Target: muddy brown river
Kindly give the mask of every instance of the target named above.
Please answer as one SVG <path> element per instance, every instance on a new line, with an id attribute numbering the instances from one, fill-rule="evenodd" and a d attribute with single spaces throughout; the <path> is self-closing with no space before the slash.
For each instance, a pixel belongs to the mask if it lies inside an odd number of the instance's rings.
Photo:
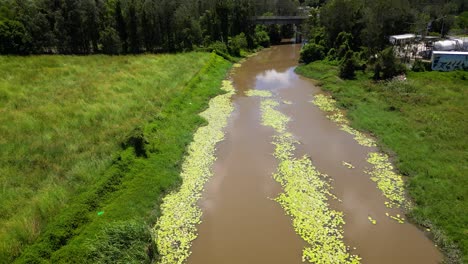
<path id="1" fill-rule="evenodd" d="M 217 145 L 217 159 L 213 168 L 214 175 L 207 184 L 199 204 L 203 211 L 202 222 L 198 228 L 198 238 L 194 241 L 191 249 L 192 253 L 187 262 L 191 264 L 289 264 L 302 263 L 302 250 L 306 244 L 294 231 L 291 219 L 274 199 L 283 189 L 272 177 L 279 163 L 272 154 L 274 150 L 273 140 L 274 130 L 261 124 L 260 98 L 244 96 L 244 92 L 250 89 L 269 90 L 279 102 L 287 100 L 293 104 L 281 104 L 278 110 L 292 118 L 287 128 L 301 143 L 295 153 L 298 157 L 308 155 L 319 172 L 329 175 L 333 180 L 333 192 L 342 202 L 330 202 L 330 207 L 344 213 L 344 241 L 352 253 L 362 258 L 361 263 L 394 264 L 425 264 L 440 263 L 442 257 L 436 246 L 427 238 L 425 233 L 410 223 L 401 224 L 384 215 L 390 210 L 384 204 L 386 200 L 376 185 L 364 171 L 372 166 L 366 160 L 369 152 L 375 152 L 379 149 L 359 145 L 351 135 L 339 129 L 338 125 L 327 119 L 325 113 L 311 103 L 314 94 L 321 93 L 320 88 L 314 86 L 313 82 L 294 73 L 299 55 L 300 45 L 282 45 L 267 49 L 250 58 L 234 71 L 231 77 L 238 93 L 232 98 L 235 108 L 227 126 L 225 140 Z M 354 165 L 354 170 L 342 165 L 343 160 Z M 368 219 L 368 215 L 378 222 L 374 225 Z M 391 209 L 392 214 L 398 213 L 403 215 L 402 211 Z"/>

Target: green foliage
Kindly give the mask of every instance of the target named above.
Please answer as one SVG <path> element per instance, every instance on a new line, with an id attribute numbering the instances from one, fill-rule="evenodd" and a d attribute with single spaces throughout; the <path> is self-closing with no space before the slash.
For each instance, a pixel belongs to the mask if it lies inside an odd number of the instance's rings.
<path id="1" fill-rule="evenodd" d="M 208 48 L 209 51 L 215 51 L 223 53 L 228 54 L 228 49 L 227 45 L 224 42 L 218 41 L 211 43 L 209 47 Z"/>
<path id="2" fill-rule="evenodd" d="M 264 26 L 257 25 L 255 29 L 255 33 L 254 40 L 256 46 L 260 46 L 265 47 L 265 48 L 270 46 L 270 38 Z"/>
<path id="3" fill-rule="evenodd" d="M 415 60 L 414 64 L 412 66 L 411 70 L 415 72 L 418 72 L 431 71 L 431 62 L 425 62 L 421 60 Z"/>
<path id="4" fill-rule="evenodd" d="M 218 1 L 202 0 L 195 2 L 188 0 L 175 1 L 171 0 L 152 1 L 146 0 L 119 0 L 105 1 L 83 0 L 77 1 L 67 0 L 54 2 L 38 0 L 22 1 L 9 1 L 0 1 L 0 54 L 11 53 L 17 54 L 32 53 L 46 53 L 81 54 L 101 53 L 112 54 L 120 53 L 163 52 L 189 51 L 198 47 L 206 40 L 206 48 L 211 42 L 220 41 L 227 43 L 229 38 L 244 33 L 249 44 L 249 48 L 253 48 L 254 31 L 255 27 L 250 18 L 255 15 L 255 6 L 253 0 Z M 283 0 L 290 4 L 295 5 L 291 0 Z M 117 32 L 120 44 L 116 37 Z"/>
<path id="5" fill-rule="evenodd" d="M 406 72 L 406 66 L 400 62 L 396 57 L 394 52 L 393 47 L 388 47 L 378 54 L 378 56 L 374 66 L 374 75 L 373 77 L 375 80 L 384 79 L 384 80 L 389 79 Z"/>
<path id="6" fill-rule="evenodd" d="M 376 51 L 381 50 L 388 44 L 388 36 L 398 34 L 407 33 L 414 21 L 414 18 L 410 4 L 408 0 L 387 1 L 385 0 L 378 0 L 374 1 L 368 1 L 366 7 L 363 11 L 363 18 L 362 20 L 365 26 L 361 33 L 362 43 L 367 46 Z"/>
<path id="7" fill-rule="evenodd" d="M 147 223 L 131 220 L 127 221 L 115 222 L 104 227 L 101 231 L 97 233 L 95 238 L 90 238 L 86 241 L 84 246 L 87 253 L 86 259 L 93 263 L 151 263 L 151 258 L 155 252 L 154 243 L 152 243 L 152 238 Z M 70 262 L 74 261 L 70 258 Z"/>
<path id="8" fill-rule="evenodd" d="M 234 56 L 238 57 L 241 56 L 241 52 L 242 50 L 246 50 L 248 47 L 248 45 L 246 37 L 244 33 L 240 33 L 239 35 L 229 38 L 228 47 L 229 53 Z"/>
<path id="9" fill-rule="evenodd" d="M 229 64 L 218 57 L 211 62 L 205 79 L 197 81 L 201 94 L 181 113 L 188 116 L 174 116 L 182 104 L 179 97 L 184 96 L 185 100 L 191 100 L 192 94 L 184 88 L 197 71 L 210 59 L 207 53 L 187 53 L 178 55 L 122 56 L 118 57 L 98 56 L 82 57 L 72 56 L 0 57 L 0 76 L 10 76 L 0 80 L 0 102 L 3 112 L 0 116 L 0 144 L 0 183 L 3 187 L 2 198 L 0 202 L 0 263 L 8 263 L 28 245 L 37 241 L 36 245 L 25 252 L 24 259 L 31 254 L 37 258 L 38 254 L 47 257 L 80 232 L 86 223 L 141 217 L 148 217 L 161 194 L 177 180 L 177 163 L 183 155 L 185 141 L 190 140 L 190 133 L 200 122 L 190 110 L 197 111 L 209 97 L 216 93 L 217 82 L 222 79 Z M 157 160 L 152 160 L 147 171 L 140 167 L 145 157 L 160 152 L 165 153 Z M 154 120 L 154 134 L 150 133 L 144 124 Z M 180 126 L 169 126 L 175 122 L 187 121 L 188 130 Z M 95 211 L 102 207 L 106 213 L 97 219 Z M 160 145 L 155 140 L 163 139 L 174 146 Z M 112 206 L 115 192 L 119 192 L 119 201 Z M 90 232 L 87 237 L 93 237 L 96 233 Z M 125 150 L 121 153 L 117 153 L 122 146 Z M 154 170 L 161 173 L 154 176 Z"/>
<path id="10" fill-rule="evenodd" d="M 0 54 L 21 54 L 28 53 L 28 46 L 30 39 L 24 26 L 21 22 L 13 20 L 9 20 L 1 21 L 0 19 Z"/>
<path id="11" fill-rule="evenodd" d="M 369 131 L 379 139 L 380 146 L 396 154 L 395 161 L 401 174 L 408 176 L 407 187 L 415 205 L 410 215 L 414 221 L 433 231 L 435 243 L 445 251 L 447 263 L 466 263 L 468 259 L 468 240 L 466 234 L 466 226 L 468 226 L 468 208 L 466 187 L 468 179 L 464 170 L 467 165 L 465 151 L 467 147 L 466 134 L 467 126 L 463 121 L 468 112 L 466 101 L 467 92 L 466 87 L 467 72 L 408 72 L 408 81 L 372 82 L 369 75 L 357 74 L 357 80 L 344 81 L 338 78 L 338 68 L 323 62 L 315 62 L 308 65 L 298 67 L 297 72 L 321 81 L 324 89 L 332 92 L 339 105 L 348 109 L 348 117 L 352 119 L 352 126 L 365 131 Z"/>
<path id="12" fill-rule="evenodd" d="M 468 11 L 464 11 L 464 12 L 458 15 L 456 19 L 456 23 L 459 28 L 463 29 L 467 29 L 468 27 Z"/>
<path id="13" fill-rule="evenodd" d="M 120 54 L 122 51 L 122 46 L 119 35 L 118 34 L 116 30 L 110 27 L 105 29 L 105 30 L 101 32 L 100 41 L 102 44 L 102 49 L 103 53 L 108 54 Z"/>
<path id="14" fill-rule="evenodd" d="M 356 36 L 359 35 L 360 23 L 361 10 L 363 6 L 363 1 L 337 0 L 331 0 L 326 3 L 321 9 L 320 14 L 320 19 L 321 23 L 325 28 L 327 43 L 333 44 L 341 32 L 348 32 Z M 358 42 L 355 46 L 359 46 Z M 335 48 L 339 48 L 336 45 Z"/>
<path id="15" fill-rule="evenodd" d="M 356 62 L 354 57 L 354 53 L 352 51 L 348 51 L 344 57 L 343 61 L 340 65 L 340 71 L 339 76 L 344 79 L 355 79 Z"/>
<path id="16" fill-rule="evenodd" d="M 306 63 L 307 64 L 314 61 L 318 60 L 322 60 L 325 56 L 325 48 L 322 46 L 318 44 L 313 43 L 309 43 L 309 44 L 304 45 L 301 50 L 300 57 L 300 62 Z"/>

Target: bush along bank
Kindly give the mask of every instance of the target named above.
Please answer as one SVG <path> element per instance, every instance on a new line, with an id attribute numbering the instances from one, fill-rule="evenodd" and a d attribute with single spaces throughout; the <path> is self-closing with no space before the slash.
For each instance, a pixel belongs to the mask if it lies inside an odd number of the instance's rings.
<path id="1" fill-rule="evenodd" d="M 372 74 L 357 72 L 355 80 L 342 80 L 339 76 L 339 68 L 325 61 L 317 61 L 296 68 L 296 72 L 313 79 L 326 91 L 330 92 L 339 107 L 346 110 L 350 124 L 354 129 L 371 132 L 378 140 L 377 144 L 392 157 L 397 168 L 402 175 L 407 176 L 406 188 L 413 201 L 411 209 L 408 214 L 409 218 L 423 227 L 445 253 L 447 263 L 468 263 L 468 240 L 466 235 L 468 223 L 468 214 L 467 192 L 468 180 L 466 174 L 467 162 L 466 158 L 467 140 L 466 136 L 467 126 L 463 121 L 468 112 L 466 101 L 468 90 L 464 88 L 467 84 L 468 72 L 408 72 L 406 81 L 396 80 L 376 82 L 372 80 Z M 370 157 L 370 161 L 378 161 L 381 157 Z M 370 175 L 378 181 L 378 174 Z"/>
<path id="2" fill-rule="evenodd" d="M 209 99 L 222 93 L 221 84 L 231 64 L 213 53 L 209 61 L 178 96 L 172 98 L 152 122 L 135 131 L 123 145 L 124 149 L 115 156 L 113 163 L 93 186 L 89 186 L 87 191 L 78 196 L 46 229 L 35 243 L 28 247 L 15 263 L 110 263 L 118 261 L 128 263 L 149 263 L 158 257 L 158 250 L 152 241 L 150 229 L 160 214 L 159 206 L 165 194 L 179 186 L 181 182 L 180 175 L 182 161 L 188 145 L 192 140 L 195 130 L 207 122 L 197 114 L 207 108 Z"/>

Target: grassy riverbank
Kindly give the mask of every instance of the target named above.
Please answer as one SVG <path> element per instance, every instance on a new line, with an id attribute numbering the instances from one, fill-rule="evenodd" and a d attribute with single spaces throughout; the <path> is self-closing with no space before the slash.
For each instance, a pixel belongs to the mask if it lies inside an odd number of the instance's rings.
<path id="1" fill-rule="evenodd" d="M 179 181 L 179 166 L 193 133 L 204 121 L 197 114 L 205 108 L 209 99 L 220 93 L 221 82 L 231 64 L 217 56 L 204 53 L 188 53 L 175 55 L 121 56 L 117 57 L 99 56 L 78 57 L 68 56 L 0 57 L 0 178 L 2 198 L 0 204 L 0 262 L 10 263 L 13 258 L 21 254 L 17 262 L 26 263 L 42 260 L 58 263 L 94 263 L 117 260 L 145 262 L 157 253 L 152 246 L 149 228 L 155 222 L 161 197 L 167 190 L 176 187 Z"/>
<path id="2" fill-rule="evenodd" d="M 373 83 L 368 75 L 360 73 L 356 80 L 340 80 L 337 67 L 324 62 L 317 61 L 307 65 L 298 67 L 296 71 L 305 76 L 317 80 L 324 90 L 331 92 L 341 108 L 346 109 L 353 127 L 374 134 L 385 151 L 395 156 L 395 163 L 402 174 L 408 176 L 408 191 L 416 205 L 411 213 L 413 220 L 426 227 L 431 228 L 437 243 L 447 251 L 448 258 L 454 262 L 461 256 L 450 244 L 454 241 L 460 250 L 464 263 L 468 263 L 468 174 L 468 163 L 466 158 L 468 146 L 468 124 L 466 120 L 468 113 L 468 72 L 434 72 L 408 73 L 408 82 Z"/>

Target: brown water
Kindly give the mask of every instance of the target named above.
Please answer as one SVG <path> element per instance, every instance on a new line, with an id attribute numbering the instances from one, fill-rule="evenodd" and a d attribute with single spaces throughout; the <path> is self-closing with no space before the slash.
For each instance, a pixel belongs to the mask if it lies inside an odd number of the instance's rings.
<path id="1" fill-rule="evenodd" d="M 198 229 L 199 235 L 193 244 L 188 264 L 269 264 L 273 263 L 290 264 L 301 263 L 302 248 L 306 245 L 293 229 L 292 221 L 272 198 L 281 192 L 281 186 L 274 181 L 271 174 L 276 170 L 277 162 L 272 155 L 275 147 L 271 144 L 274 130 L 261 125 L 260 98 L 244 96 L 243 91 L 250 89 L 271 90 L 277 99 L 292 101 L 291 105 L 282 104 L 279 110 L 292 118 L 288 128 L 301 142 L 296 154 L 300 156 L 308 154 L 319 171 L 333 177 L 333 193 L 344 202 L 331 204 L 332 208 L 345 213 L 344 238 L 346 245 L 357 248 L 351 252 L 362 257 L 362 263 L 399 263 L 424 264 L 439 263 L 442 257 L 437 249 L 424 233 L 409 223 L 400 224 L 386 216 L 386 211 L 394 215 L 403 212 L 386 208 L 382 193 L 363 171 L 372 166 L 366 162 L 367 154 L 378 149 L 360 146 L 349 134 L 340 130 L 336 124 L 326 118 L 325 114 L 310 102 L 315 94 L 321 92 L 311 81 L 294 73 L 299 53 L 299 45 L 286 45 L 272 47 L 247 60 L 241 67 L 235 70 L 232 78 L 238 93 L 233 99 L 235 110 L 226 129 L 226 140 L 218 145 L 217 160 L 214 165 L 214 176 L 206 186 L 200 205 L 203 211 L 202 223 Z M 352 164 L 356 167 L 350 170 L 342 165 L 343 160 Z M 368 215 L 377 220 L 377 225 L 370 224 Z"/>

